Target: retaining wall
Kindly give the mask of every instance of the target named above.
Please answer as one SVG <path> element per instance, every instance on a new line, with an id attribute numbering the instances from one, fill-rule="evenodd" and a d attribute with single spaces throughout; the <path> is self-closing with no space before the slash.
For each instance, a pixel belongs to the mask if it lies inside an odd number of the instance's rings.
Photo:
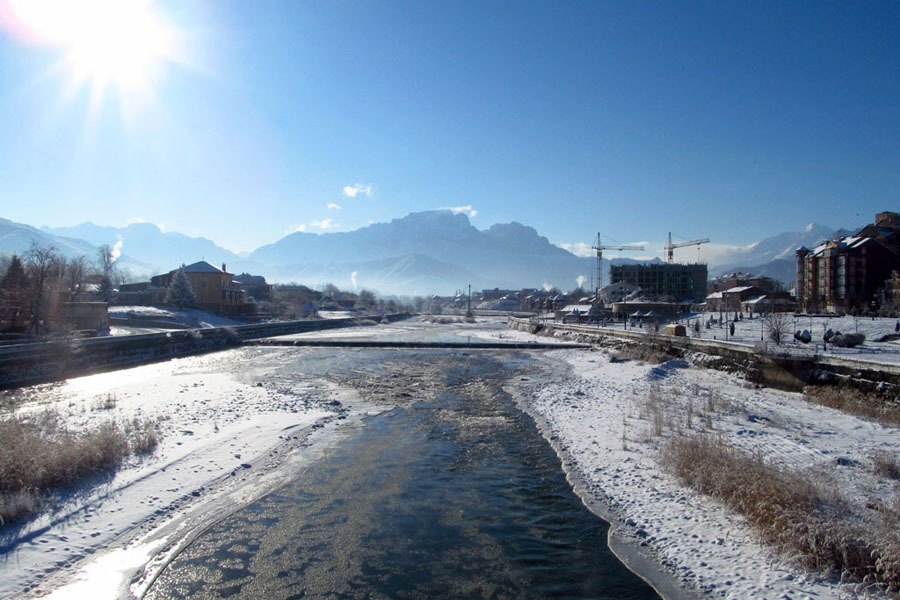
<path id="1" fill-rule="evenodd" d="M 697 352 L 721 358 L 718 365 L 714 362 L 709 366 L 718 367 L 729 367 L 743 372 L 750 381 L 785 390 L 798 391 L 810 384 L 824 384 L 842 382 L 866 389 L 887 389 L 895 394 L 900 393 L 900 365 L 822 355 L 793 355 L 781 352 L 772 344 L 765 345 L 761 348 L 719 340 L 708 340 L 582 325 L 536 322 L 521 318 L 509 317 L 508 322 L 510 327 L 535 333 L 551 334 L 555 331 L 566 331 L 584 335 L 600 340 L 606 338 L 628 342 L 650 344 L 670 353 Z"/>
<path id="2" fill-rule="evenodd" d="M 116 337 L 62 340 L 7 345 L 0 348 L 0 388 L 11 388 L 36 383 L 61 380 L 68 377 L 168 359 L 173 357 L 210 352 L 237 346 L 246 340 L 352 326 L 374 319 L 392 322 L 409 317 L 409 314 L 400 313 L 378 317 L 359 317 L 305 321 L 294 321 L 199 329 L 194 329 Z"/>

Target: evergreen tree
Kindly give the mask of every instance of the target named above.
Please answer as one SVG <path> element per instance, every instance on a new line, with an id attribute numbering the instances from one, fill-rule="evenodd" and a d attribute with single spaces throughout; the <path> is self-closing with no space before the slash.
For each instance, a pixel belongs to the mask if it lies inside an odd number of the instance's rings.
<path id="1" fill-rule="evenodd" d="M 180 309 L 193 306 L 195 303 L 195 297 L 190 282 L 184 272 L 182 267 L 175 274 L 169 287 L 166 298 L 167 303 L 175 306 Z"/>
<path id="2" fill-rule="evenodd" d="M 113 284 L 110 277 L 104 275 L 101 279 L 98 285 L 98 293 L 103 302 L 111 303 L 114 290 Z"/>
<path id="3" fill-rule="evenodd" d="M 2 308 L 1 320 L 7 323 L 6 327 L 11 331 L 18 331 L 25 321 L 28 314 L 27 308 L 28 300 L 29 280 L 23 262 L 17 255 L 13 255 L 8 268 L 0 283 L 0 304 Z"/>
<path id="4" fill-rule="evenodd" d="M 28 280 L 24 265 L 22 261 L 15 253 L 11 258 L 9 266 L 4 276 L 0 282 L 0 288 L 7 290 L 22 290 L 27 288 L 28 284 Z"/>

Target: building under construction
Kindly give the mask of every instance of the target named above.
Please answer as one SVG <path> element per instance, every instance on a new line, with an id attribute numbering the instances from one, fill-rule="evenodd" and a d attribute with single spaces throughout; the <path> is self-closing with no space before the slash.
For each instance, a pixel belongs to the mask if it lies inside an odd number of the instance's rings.
<path id="1" fill-rule="evenodd" d="M 706 296 L 707 278 L 707 264 L 691 264 L 657 263 L 655 264 L 634 264 L 612 265 L 610 269 L 610 280 L 612 285 L 621 282 L 641 288 L 642 295 L 656 299 L 673 302 L 692 301 L 700 301 Z"/>

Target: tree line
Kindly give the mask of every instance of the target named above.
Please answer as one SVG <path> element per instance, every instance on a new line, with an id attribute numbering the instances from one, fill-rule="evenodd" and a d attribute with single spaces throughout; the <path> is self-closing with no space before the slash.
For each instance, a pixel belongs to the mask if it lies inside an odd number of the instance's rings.
<path id="1" fill-rule="evenodd" d="M 114 255 L 109 245 L 99 247 L 95 261 L 89 261 L 84 255 L 68 259 L 53 247 L 45 247 L 33 242 L 29 250 L 20 256 L 15 254 L 8 259 L 4 274 L 0 282 L 0 332 L 37 336 L 63 332 L 70 328 L 66 304 L 90 296 L 106 302 L 111 300 L 117 278 Z"/>

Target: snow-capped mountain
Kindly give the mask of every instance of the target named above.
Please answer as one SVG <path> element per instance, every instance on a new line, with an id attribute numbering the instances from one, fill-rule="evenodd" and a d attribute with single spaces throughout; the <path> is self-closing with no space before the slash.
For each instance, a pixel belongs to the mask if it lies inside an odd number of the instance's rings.
<path id="1" fill-rule="evenodd" d="M 803 246 L 813 247 L 826 240 L 852 234 L 848 229 L 837 229 L 811 222 L 802 231 L 781 233 L 767 238 L 743 248 L 736 247 L 722 253 L 715 262 L 710 262 L 710 275 L 716 275 L 738 271 L 751 271 L 756 274 L 769 276 L 788 284 L 794 280 L 795 268 L 795 251 Z"/>
<path id="2" fill-rule="evenodd" d="M 331 282 L 344 289 L 365 288 L 385 293 L 408 294 L 448 294 L 472 284 L 474 288 L 536 288 L 547 284 L 569 291 L 581 283 L 587 288 L 596 275 L 595 259 L 579 257 L 551 243 L 533 228 L 516 222 L 494 225 L 483 231 L 473 226 L 466 215 L 445 210 L 412 213 L 404 217 L 347 232 L 317 234 L 296 232 L 247 254 L 238 255 L 208 239 L 164 231 L 151 223 L 135 223 L 122 228 L 98 226 L 90 222 L 71 227 L 37 228 L 0 219 L 0 253 L 25 253 L 33 241 L 44 246 L 54 246 L 66 257 L 82 255 L 93 261 L 101 244 L 116 246 L 121 253 L 119 264 L 135 281 L 201 259 L 217 264 L 226 263 L 229 271 L 262 274 L 271 282 L 295 282 L 313 286 Z M 790 285 L 794 277 L 794 251 L 801 246 L 812 247 L 827 239 L 852 233 L 813 223 L 801 231 L 781 233 L 746 247 L 719 247 L 715 256 L 708 255 L 711 276 L 739 270 L 770 276 Z M 613 263 L 642 262 L 618 257 Z M 608 273 L 609 263 L 604 259 L 603 273 Z"/>
<path id="3" fill-rule="evenodd" d="M 591 273 L 591 259 L 580 258 L 552 244 L 530 227 L 515 222 L 496 225 L 483 231 L 472 226 L 466 215 L 445 210 L 414 213 L 387 223 L 377 223 L 354 231 L 319 235 L 299 232 L 288 235 L 275 243 L 261 247 L 251 254 L 249 260 L 268 265 L 278 279 L 292 279 L 308 265 L 315 264 L 321 277 L 328 281 L 347 281 L 352 273 L 360 286 L 384 290 L 392 278 L 386 278 L 385 273 L 427 273 L 436 293 L 450 293 L 471 283 L 474 287 L 498 287 L 509 288 L 540 287 L 545 283 L 565 289 L 574 289 L 579 276 L 589 281 Z M 390 285 L 394 293 L 410 293 L 410 285 Z M 421 294 L 422 288 L 416 280 L 414 287 Z M 326 270 L 321 262 L 327 257 L 328 261 Z M 423 270 L 427 260 L 428 271 Z"/>

